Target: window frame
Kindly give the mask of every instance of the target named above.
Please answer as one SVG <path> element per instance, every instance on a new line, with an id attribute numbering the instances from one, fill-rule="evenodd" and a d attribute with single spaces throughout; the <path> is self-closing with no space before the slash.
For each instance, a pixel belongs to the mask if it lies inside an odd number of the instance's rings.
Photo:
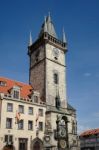
<path id="1" fill-rule="evenodd" d="M 59 77 L 58 73 L 55 73 L 53 74 L 54 84 L 59 84 Z"/>
<path id="2" fill-rule="evenodd" d="M 12 129 L 12 118 L 8 118 L 7 116 L 6 121 L 6 128 L 8 129 Z"/>
<path id="3" fill-rule="evenodd" d="M 43 114 L 43 109 L 39 108 L 38 110 L 39 116 L 41 116 L 42 118 Z M 41 112 L 40 113 L 40 111 L 41 111 Z"/>
<path id="4" fill-rule="evenodd" d="M 29 115 L 33 115 L 33 107 L 28 107 L 28 113 Z M 30 111 L 30 109 L 31 109 L 31 110 Z"/>
<path id="5" fill-rule="evenodd" d="M 17 112 L 24 114 L 24 105 L 20 105 L 18 106 L 19 108 L 18 109 L 19 111 Z M 21 110 L 23 111 L 20 111 Z"/>
<path id="6" fill-rule="evenodd" d="M 21 119 L 18 124 L 18 130 L 23 130 L 24 128 L 24 121 L 25 120 Z"/>
<path id="7" fill-rule="evenodd" d="M 40 121 L 39 124 L 39 131 L 43 131 L 43 122 Z M 41 125 L 40 126 L 40 124 L 41 124 Z"/>
<path id="8" fill-rule="evenodd" d="M 28 130 L 33 130 L 33 121 L 32 120 L 28 120 Z"/>
<path id="9" fill-rule="evenodd" d="M 7 112 L 13 112 L 13 103 L 7 103 Z M 9 108 L 10 106 L 10 110 Z"/>

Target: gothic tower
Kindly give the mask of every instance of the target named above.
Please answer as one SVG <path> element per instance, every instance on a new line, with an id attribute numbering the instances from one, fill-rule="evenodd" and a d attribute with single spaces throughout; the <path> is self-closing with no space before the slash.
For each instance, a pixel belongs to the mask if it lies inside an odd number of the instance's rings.
<path id="1" fill-rule="evenodd" d="M 63 36 L 62 40 L 59 40 L 56 34 L 54 26 L 50 16 L 50 13 L 47 18 L 45 18 L 44 22 L 42 25 L 42 27 L 39 35 L 37 40 L 33 43 L 32 44 L 32 39 L 30 34 L 30 40 L 28 50 L 28 54 L 30 58 L 30 62 L 29 79 L 30 83 L 33 87 L 34 89 L 39 91 L 42 101 L 46 102 L 48 105 L 52 105 L 58 107 L 67 107 L 66 92 L 66 87 L 65 76 L 66 78 L 65 70 L 66 66 L 65 61 L 65 54 L 67 51 L 67 45 L 64 30 L 63 32 Z"/>

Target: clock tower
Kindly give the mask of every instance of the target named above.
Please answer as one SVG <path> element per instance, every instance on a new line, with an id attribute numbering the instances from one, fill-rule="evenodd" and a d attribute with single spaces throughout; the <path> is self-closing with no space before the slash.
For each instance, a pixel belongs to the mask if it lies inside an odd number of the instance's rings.
<path id="1" fill-rule="evenodd" d="M 47 18 L 44 19 L 44 23 L 43 23 L 38 37 L 36 41 L 32 43 L 32 38 L 30 33 L 30 40 L 28 48 L 28 53 L 30 60 L 29 77 L 29 81 L 31 85 L 32 85 L 34 90 L 38 91 L 40 94 L 40 100 L 46 104 L 45 123 L 43 143 L 44 143 L 44 148 L 47 149 L 55 150 L 55 147 L 64 150 L 71 148 L 76 148 L 73 150 L 77 150 L 77 130 L 76 111 L 72 106 L 67 103 L 66 88 L 66 61 L 65 61 L 67 49 L 67 43 L 64 31 L 63 30 L 63 35 L 62 40 L 59 39 L 57 35 L 51 18 L 49 13 Z"/>
<path id="2" fill-rule="evenodd" d="M 47 18 L 45 18 L 44 22 L 42 25 L 42 27 L 37 40 L 33 43 L 32 42 L 31 35 L 30 37 L 30 41 L 28 49 L 28 53 L 30 58 L 30 62 L 29 79 L 30 83 L 33 87 L 34 89 L 39 91 L 40 93 L 41 100 L 44 102 L 46 102 L 46 104 L 58 107 L 66 108 L 67 107 L 66 90 L 66 81 L 65 83 L 66 76 L 65 71 L 66 73 L 65 55 L 67 51 L 67 44 L 64 31 L 63 32 L 63 36 L 62 40 L 59 40 L 56 34 L 54 26 L 50 16 L 50 13 Z"/>

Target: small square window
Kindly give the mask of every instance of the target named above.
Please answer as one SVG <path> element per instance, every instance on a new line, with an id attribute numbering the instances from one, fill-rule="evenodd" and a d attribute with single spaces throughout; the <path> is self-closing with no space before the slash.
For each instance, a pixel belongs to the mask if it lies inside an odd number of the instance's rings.
<path id="1" fill-rule="evenodd" d="M 28 110 L 28 114 L 33 115 L 33 107 L 29 107 Z"/>
<path id="2" fill-rule="evenodd" d="M 30 121 L 29 119 L 28 124 L 28 130 L 33 130 L 33 121 Z"/>
<path id="3" fill-rule="evenodd" d="M 12 127 L 12 118 L 6 118 L 6 127 L 7 129 L 11 129 Z"/>
<path id="4" fill-rule="evenodd" d="M 19 113 L 24 113 L 24 106 L 23 105 L 19 105 Z"/>
<path id="5" fill-rule="evenodd" d="M 22 120 L 20 120 L 18 124 L 18 129 L 22 130 L 23 129 L 24 121 Z"/>
<path id="6" fill-rule="evenodd" d="M 11 103 L 7 103 L 7 110 L 8 112 L 12 112 L 13 110 L 13 104 Z"/>
<path id="7" fill-rule="evenodd" d="M 43 122 L 39 122 L 39 130 L 42 131 L 43 131 Z"/>
<path id="8" fill-rule="evenodd" d="M 43 109 L 39 109 L 39 116 L 43 116 Z"/>

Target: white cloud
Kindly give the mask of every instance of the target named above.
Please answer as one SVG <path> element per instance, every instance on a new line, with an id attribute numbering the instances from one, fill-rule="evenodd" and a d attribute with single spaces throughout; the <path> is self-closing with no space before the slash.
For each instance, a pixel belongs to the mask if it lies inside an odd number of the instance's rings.
<path id="1" fill-rule="evenodd" d="M 85 77 L 90 77 L 91 75 L 92 74 L 87 72 L 83 74 Z"/>
<path id="2" fill-rule="evenodd" d="M 91 129 L 90 127 L 83 125 L 78 125 L 78 134 L 80 134 L 85 131 Z"/>
<path id="3" fill-rule="evenodd" d="M 98 116 L 99 118 L 99 112 L 95 112 L 94 114 L 93 112 L 93 116 L 97 118 Z"/>

